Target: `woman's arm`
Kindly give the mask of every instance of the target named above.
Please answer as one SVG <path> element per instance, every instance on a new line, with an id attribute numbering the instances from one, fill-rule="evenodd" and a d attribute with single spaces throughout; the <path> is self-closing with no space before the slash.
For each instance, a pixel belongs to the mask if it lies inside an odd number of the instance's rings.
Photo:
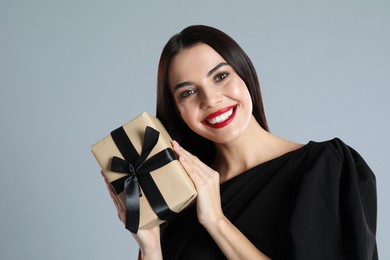
<path id="1" fill-rule="evenodd" d="M 199 160 L 199 159 L 188 152 L 177 143 L 174 140 L 173 145 L 174 150 L 179 156 L 179 160 L 194 183 L 198 193 L 197 204 L 197 213 L 199 222 L 203 225 L 212 237 L 226 257 L 229 259 L 270 259 L 257 249 L 223 214 L 221 206 L 220 191 L 219 174 Z"/>
<path id="2" fill-rule="evenodd" d="M 225 217 L 217 220 L 215 224 L 211 223 L 204 225 L 206 229 L 220 248 L 224 254 L 228 259 L 270 259 L 264 254 L 260 251 Z"/>
<path id="3" fill-rule="evenodd" d="M 139 252 L 138 259 L 145 260 L 158 260 L 162 259 L 162 254 L 160 240 L 160 230 L 159 225 L 151 229 L 139 229 L 136 235 L 132 233 L 140 248 Z M 118 213 L 118 216 L 122 223 L 125 223 L 126 217 L 125 208 L 119 199 L 109 182 L 105 176 L 102 171 L 103 177 L 110 195 L 114 203 Z"/>

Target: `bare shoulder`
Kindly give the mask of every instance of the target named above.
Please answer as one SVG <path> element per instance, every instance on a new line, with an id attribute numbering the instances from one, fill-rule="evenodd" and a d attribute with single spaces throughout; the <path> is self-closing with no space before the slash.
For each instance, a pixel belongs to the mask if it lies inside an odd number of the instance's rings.
<path id="1" fill-rule="evenodd" d="M 288 140 L 281 138 L 277 138 L 275 143 L 277 143 L 277 153 L 279 156 L 299 149 L 303 147 L 306 144 L 303 144 Z"/>

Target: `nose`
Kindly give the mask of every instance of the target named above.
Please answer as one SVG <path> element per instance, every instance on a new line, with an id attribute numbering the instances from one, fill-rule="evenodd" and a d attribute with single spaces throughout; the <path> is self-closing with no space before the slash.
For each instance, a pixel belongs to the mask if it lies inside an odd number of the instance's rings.
<path id="1" fill-rule="evenodd" d="M 201 94 L 200 96 L 201 100 L 200 105 L 201 103 L 201 108 L 203 109 L 216 107 L 217 106 L 222 102 L 223 96 L 218 90 L 212 87 L 208 87 L 203 89 Z"/>

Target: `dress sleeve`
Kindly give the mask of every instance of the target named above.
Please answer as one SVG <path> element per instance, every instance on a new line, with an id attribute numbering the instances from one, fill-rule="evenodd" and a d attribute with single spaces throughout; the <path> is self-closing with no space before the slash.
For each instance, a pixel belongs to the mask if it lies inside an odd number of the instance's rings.
<path id="1" fill-rule="evenodd" d="M 376 218 L 377 211 L 376 182 L 374 174 L 366 163 L 358 153 L 338 139 L 334 139 L 313 148 L 308 158 L 309 163 L 305 167 L 298 186 L 290 223 L 290 230 L 293 243 L 293 249 L 294 259 L 302 260 L 309 259 L 354 259 L 359 260 L 378 259 L 376 244 Z"/>

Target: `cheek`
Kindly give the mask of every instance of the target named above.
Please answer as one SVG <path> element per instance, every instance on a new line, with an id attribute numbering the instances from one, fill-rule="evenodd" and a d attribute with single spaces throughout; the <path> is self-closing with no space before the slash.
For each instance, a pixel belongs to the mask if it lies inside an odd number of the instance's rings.
<path id="1" fill-rule="evenodd" d="M 198 121 L 198 115 L 199 115 L 197 110 L 190 106 L 179 106 L 178 108 L 183 121 L 189 128 L 195 132 L 197 132 L 198 126 L 199 128 Z"/>
<path id="2" fill-rule="evenodd" d="M 184 105 L 179 104 L 177 105 L 178 111 L 184 122 L 188 125 L 190 121 L 190 119 L 191 113 L 189 113 L 189 109 Z"/>
<path id="3" fill-rule="evenodd" d="M 242 98 L 246 97 L 245 89 L 241 86 L 237 86 L 239 87 L 235 87 L 233 90 L 233 94 L 238 97 Z"/>
<path id="4" fill-rule="evenodd" d="M 242 96 L 243 94 L 243 96 L 246 100 L 246 101 L 248 108 L 249 112 L 252 113 L 253 107 L 252 99 L 250 95 L 249 91 L 246 87 L 244 92 L 243 90 Z"/>
<path id="5" fill-rule="evenodd" d="M 239 98 L 243 103 L 243 104 L 251 114 L 252 112 L 253 106 L 251 97 L 248 89 L 245 83 L 240 79 L 235 86 L 236 86 L 233 91 L 235 96 Z"/>
<path id="6" fill-rule="evenodd" d="M 251 99 L 249 92 L 245 84 L 245 82 L 240 79 L 236 79 L 230 86 L 230 93 L 236 97 L 238 97 L 241 99 L 245 99 L 246 101 L 249 99 Z"/>

